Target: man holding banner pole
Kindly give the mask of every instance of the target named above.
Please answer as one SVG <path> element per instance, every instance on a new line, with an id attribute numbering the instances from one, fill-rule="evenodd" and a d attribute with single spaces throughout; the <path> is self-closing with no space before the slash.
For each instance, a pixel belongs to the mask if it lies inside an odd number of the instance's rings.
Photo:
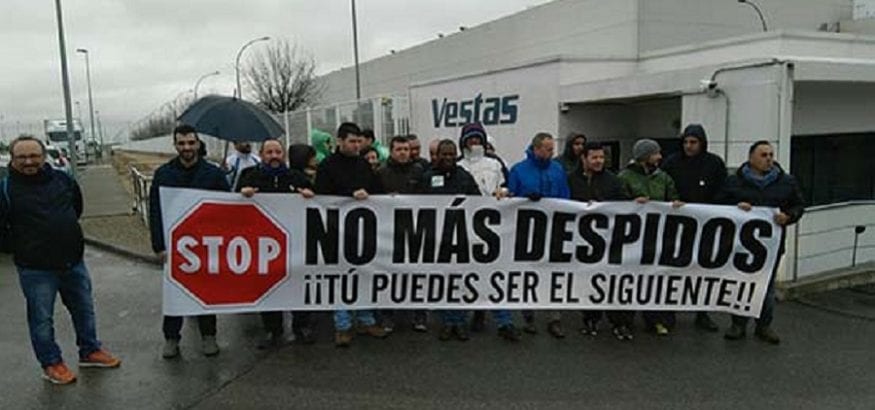
<path id="1" fill-rule="evenodd" d="M 198 154 L 201 143 L 194 128 L 187 125 L 180 125 L 173 130 L 173 142 L 178 155 L 156 170 L 150 190 L 149 224 L 153 251 L 166 263 L 166 249 L 160 194 L 160 186 L 200 189 L 218 191 L 229 191 L 229 185 L 222 170 L 203 159 Z M 165 341 L 162 355 L 166 360 L 179 356 L 179 344 L 183 322 L 183 316 L 163 316 L 163 330 Z M 202 340 L 203 355 L 214 356 L 220 352 L 216 339 L 216 315 L 201 315 L 197 317 Z"/>
<path id="2" fill-rule="evenodd" d="M 315 193 L 325 195 L 334 195 L 352 197 L 358 200 L 366 200 L 370 194 L 380 194 L 383 190 L 380 181 L 366 160 L 359 155 L 363 141 L 362 133 L 359 127 L 353 123 L 342 123 L 339 127 L 337 133 L 337 150 L 323 161 L 319 166 L 315 182 Z M 377 325 L 373 310 L 360 310 L 355 313 L 355 318 L 350 310 L 339 309 L 334 312 L 335 330 L 335 346 L 340 347 L 347 347 L 351 344 L 353 336 L 353 322 L 356 318 L 360 326 L 358 331 L 376 338 L 384 338 L 388 335 L 383 328 Z"/>
<path id="3" fill-rule="evenodd" d="M 753 206 L 778 207 L 779 211 L 774 217 L 775 223 L 782 227 L 778 261 L 785 252 L 786 227 L 799 221 L 804 212 L 804 200 L 799 185 L 794 177 L 786 173 L 774 160 L 774 149 L 768 141 L 758 141 L 750 146 L 748 162 L 742 164 L 735 175 L 729 177 L 720 195 L 720 202 L 727 204 L 735 204 L 744 211 L 750 211 Z M 759 317 L 756 321 L 755 334 L 759 339 L 772 344 L 780 344 L 780 337 L 771 327 L 775 305 L 774 288 L 774 277 L 779 263 L 775 263 Z M 724 335 L 727 340 L 739 340 L 745 337 L 748 317 L 733 315 L 731 328 Z"/>
<path id="4" fill-rule="evenodd" d="M 656 141 L 649 139 L 640 139 L 633 145 L 633 161 L 619 174 L 619 178 L 623 181 L 626 194 L 629 198 L 634 198 L 637 203 L 642 204 L 652 201 L 671 201 L 673 207 L 677 208 L 683 205 L 679 200 L 679 196 L 672 178 L 658 167 L 662 159 L 660 146 Z M 643 315 L 646 329 L 654 331 L 657 335 L 664 336 L 668 335 L 676 320 L 675 313 L 671 311 L 644 311 Z"/>

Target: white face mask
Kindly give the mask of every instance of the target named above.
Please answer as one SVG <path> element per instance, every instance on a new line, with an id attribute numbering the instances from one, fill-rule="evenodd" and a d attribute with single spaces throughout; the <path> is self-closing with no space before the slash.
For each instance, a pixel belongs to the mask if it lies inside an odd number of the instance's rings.
<path id="1" fill-rule="evenodd" d="M 469 156 L 474 159 L 478 158 L 482 158 L 485 154 L 485 148 L 481 145 L 476 145 L 469 148 L 468 147 Z"/>

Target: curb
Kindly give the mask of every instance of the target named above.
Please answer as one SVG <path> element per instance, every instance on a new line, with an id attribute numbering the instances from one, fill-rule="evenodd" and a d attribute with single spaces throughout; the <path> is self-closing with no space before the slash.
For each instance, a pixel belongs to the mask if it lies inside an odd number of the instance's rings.
<path id="1" fill-rule="evenodd" d="M 92 237 L 85 235 L 84 240 L 86 244 L 123 257 L 158 266 L 164 265 L 156 255 L 145 254 L 122 247 L 98 240 Z"/>

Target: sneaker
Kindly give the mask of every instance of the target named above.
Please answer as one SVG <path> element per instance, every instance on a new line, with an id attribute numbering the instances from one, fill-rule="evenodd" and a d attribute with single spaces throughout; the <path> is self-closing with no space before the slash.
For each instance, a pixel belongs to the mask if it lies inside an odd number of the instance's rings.
<path id="1" fill-rule="evenodd" d="M 162 357 L 165 359 L 170 359 L 178 357 L 180 353 L 179 344 L 179 340 L 171 339 L 166 339 L 164 346 L 162 350 Z"/>
<path id="2" fill-rule="evenodd" d="M 470 327 L 471 332 L 482 332 L 485 328 L 485 311 L 479 310 L 474 312 L 471 322 Z"/>
<path id="3" fill-rule="evenodd" d="M 44 368 L 43 378 L 51 383 L 59 385 L 64 385 L 72 383 L 76 381 L 76 375 L 62 362 Z"/>
<path id="4" fill-rule="evenodd" d="M 582 327 L 580 331 L 582 335 L 589 336 L 597 336 L 598 331 L 597 330 L 597 322 L 593 320 L 585 320 Z M 614 329 L 616 330 L 616 326 Z"/>
<path id="5" fill-rule="evenodd" d="M 498 335 L 504 339 L 509 341 L 516 342 L 521 341 L 521 336 L 519 331 L 511 324 L 499 327 Z"/>
<path id="6" fill-rule="evenodd" d="M 335 336 L 335 347 L 349 347 L 353 338 L 353 333 L 349 330 L 344 331 L 336 331 Z"/>
<path id="7" fill-rule="evenodd" d="M 315 338 L 314 338 L 312 329 L 308 328 L 301 328 L 295 332 L 296 341 L 301 344 L 307 345 L 311 345 L 315 343 Z"/>
<path id="8" fill-rule="evenodd" d="M 622 341 L 629 341 L 633 340 L 633 335 L 630 328 L 623 325 L 613 327 L 612 332 L 616 339 Z"/>
<path id="9" fill-rule="evenodd" d="M 715 332 L 719 331 L 719 327 L 710 317 L 707 312 L 701 312 L 696 315 L 695 326 L 700 329 L 710 332 Z"/>
<path id="10" fill-rule="evenodd" d="M 413 329 L 415 332 L 422 333 L 426 333 L 428 330 L 427 325 L 423 322 L 417 322 L 413 324 Z"/>
<path id="11" fill-rule="evenodd" d="M 669 330 L 664 324 L 660 323 L 656 323 L 655 325 L 654 323 L 654 330 L 656 335 L 661 336 L 666 336 L 670 334 Z"/>
<path id="12" fill-rule="evenodd" d="M 739 325 L 733 324 L 729 328 L 724 335 L 724 339 L 729 340 L 740 340 L 745 338 L 746 334 L 745 328 Z"/>
<path id="13" fill-rule="evenodd" d="M 523 331 L 530 334 L 537 334 L 538 332 L 536 327 L 534 318 L 525 318 L 525 323 L 523 327 Z"/>
<path id="14" fill-rule="evenodd" d="M 121 360 L 111 355 L 110 353 L 103 349 L 100 349 L 91 353 L 84 358 L 80 358 L 79 367 L 81 367 L 115 368 L 120 366 Z"/>
<path id="15" fill-rule="evenodd" d="M 755 331 L 755 336 L 759 339 L 763 341 L 771 344 L 776 345 L 780 344 L 780 338 L 776 332 L 768 326 L 758 327 Z"/>
<path id="16" fill-rule="evenodd" d="M 364 326 L 360 326 L 358 329 L 359 334 L 363 335 L 367 335 L 376 338 L 386 338 L 388 335 L 384 328 L 378 325 L 374 324 L 375 325 Z"/>
<path id="17" fill-rule="evenodd" d="M 468 341 L 470 338 L 464 326 L 454 326 L 452 329 L 453 336 L 458 340 L 461 341 Z"/>
<path id="18" fill-rule="evenodd" d="M 448 325 L 443 325 L 440 332 L 437 338 L 441 341 L 448 341 L 453 337 L 454 331 L 454 326 Z"/>
<path id="19" fill-rule="evenodd" d="M 216 336 L 203 336 L 202 341 L 202 346 L 203 354 L 208 357 L 215 356 L 219 354 L 219 347 L 216 340 Z"/>
<path id="20" fill-rule="evenodd" d="M 555 338 L 560 339 L 564 338 L 565 335 L 561 326 L 561 321 L 555 320 L 549 323 L 547 328 L 549 333 Z"/>

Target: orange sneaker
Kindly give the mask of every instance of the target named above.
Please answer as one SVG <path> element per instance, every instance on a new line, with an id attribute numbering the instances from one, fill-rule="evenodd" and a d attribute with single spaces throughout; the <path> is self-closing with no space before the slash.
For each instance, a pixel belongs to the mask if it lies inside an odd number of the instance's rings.
<path id="1" fill-rule="evenodd" d="M 51 383 L 59 385 L 64 385 L 72 383 L 76 381 L 76 375 L 72 372 L 69 369 L 63 362 L 45 367 L 44 369 L 43 378 Z"/>
<path id="2" fill-rule="evenodd" d="M 113 356 L 105 350 L 101 349 L 90 354 L 84 358 L 80 358 L 79 367 L 115 368 L 121 365 L 121 360 Z"/>

